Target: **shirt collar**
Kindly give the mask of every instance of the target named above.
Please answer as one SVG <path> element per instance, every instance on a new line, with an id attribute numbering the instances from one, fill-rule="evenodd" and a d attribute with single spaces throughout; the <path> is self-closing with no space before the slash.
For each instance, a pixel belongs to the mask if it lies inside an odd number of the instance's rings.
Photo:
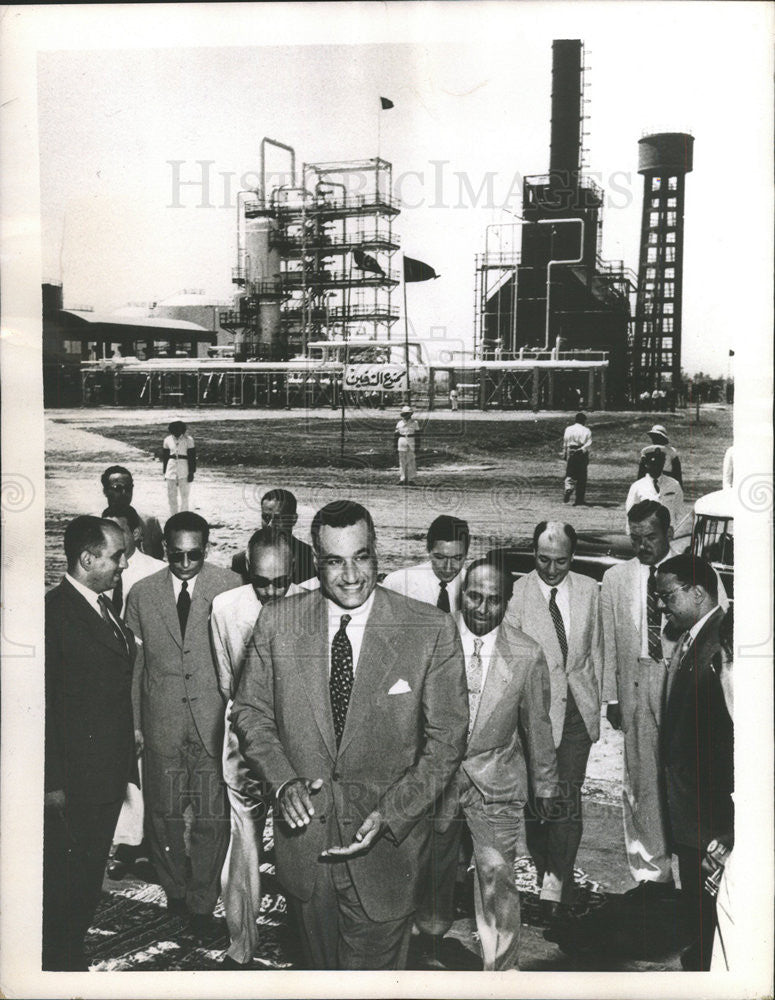
<path id="1" fill-rule="evenodd" d="M 543 595 L 547 602 L 551 599 L 551 591 L 555 588 L 551 587 L 545 583 L 536 571 L 536 579 Z M 558 597 L 563 594 L 569 589 L 569 573 L 556 588 Z"/>
<path id="2" fill-rule="evenodd" d="M 87 600 L 87 601 L 97 612 L 101 614 L 100 607 L 98 600 L 98 594 L 77 580 L 68 573 L 65 573 L 65 578 L 76 591 Z"/>
<path id="3" fill-rule="evenodd" d="M 168 567 L 168 573 L 169 577 L 172 582 L 173 591 L 176 601 L 180 594 L 183 581 L 174 575 Z M 187 581 L 187 590 L 190 596 L 192 596 L 198 579 L 199 573 L 197 575 Z"/>
<path id="4" fill-rule="evenodd" d="M 469 630 L 463 618 L 462 613 L 456 616 L 460 637 L 465 650 L 472 650 L 476 639 L 482 639 L 481 655 L 488 656 L 492 654 L 492 650 L 499 630 L 499 626 L 497 626 L 483 636 L 477 636 Z"/>
<path id="5" fill-rule="evenodd" d="M 707 621 L 718 609 L 718 605 L 716 605 L 698 621 L 693 625 L 689 632 L 690 641 L 694 642 L 702 628 Z"/>
<path id="6" fill-rule="evenodd" d="M 351 609 L 344 608 L 329 598 L 325 598 L 327 607 L 329 622 L 331 624 L 335 623 L 338 629 L 342 616 L 346 614 L 350 616 L 350 624 L 363 627 L 366 623 L 373 605 L 376 587 L 365 602 L 357 608 Z"/>

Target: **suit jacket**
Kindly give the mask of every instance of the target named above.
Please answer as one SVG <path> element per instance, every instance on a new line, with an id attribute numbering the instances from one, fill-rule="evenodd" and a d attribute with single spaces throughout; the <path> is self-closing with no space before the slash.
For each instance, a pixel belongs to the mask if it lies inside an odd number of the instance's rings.
<path id="1" fill-rule="evenodd" d="M 309 900 L 320 868 L 319 855 L 328 845 L 350 842 L 365 816 L 379 808 L 391 833 L 380 838 L 369 851 L 345 862 L 368 917 L 378 921 L 397 919 L 413 911 L 421 854 L 430 830 L 429 814 L 435 800 L 453 776 L 464 752 L 468 718 L 467 688 L 461 643 L 452 616 L 377 586 L 363 638 L 341 744 L 337 752 L 330 702 L 327 601 L 320 591 L 309 591 L 265 607 L 259 618 L 230 715 L 248 764 L 276 790 L 292 778 L 323 779 L 323 788 L 315 796 L 315 817 L 304 830 L 293 830 L 278 820 L 274 832 L 278 874 L 287 892 L 301 900 Z"/>
<path id="2" fill-rule="evenodd" d="M 135 642 L 132 633 L 126 629 L 129 651 L 101 616 L 67 580 L 63 580 L 45 596 L 45 679 L 46 701 L 45 748 L 45 791 L 64 789 L 66 797 L 96 804 L 123 799 L 128 781 L 137 779 L 131 694 L 132 668 L 135 655 Z"/>
<path id="3" fill-rule="evenodd" d="M 603 697 L 605 701 L 619 701 L 621 710 L 623 731 L 628 731 L 637 703 L 636 690 L 641 672 L 640 663 L 642 647 L 642 613 L 641 562 L 635 557 L 608 570 L 603 577 L 601 592 L 601 605 L 603 628 L 604 669 L 603 678 Z M 663 634 L 662 646 L 665 657 L 669 660 L 676 644 Z M 725 611 L 728 606 L 728 599 L 719 578 L 719 604 Z M 653 708 L 657 719 L 661 718 L 663 693 L 659 692 Z M 671 547 L 670 556 L 677 553 Z"/>
<path id="4" fill-rule="evenodd" d="M 312 547 L 295 536 L 291 534 L 290 539 L 293 558 L 293 564 L 292 583 L 298 584 L 317 577 Z M 231 568 L 233 572 L 238 574 L 244 584 L 249 584 L 249 577 L 246 552 L 244 550 L 234 555 L 232 559 Z"/>
<path id="5" fill-rule="evenodd" d="M 704 624 L 694 641 L 680 657 L 681 645 L 676 646 L 669 668 L 664 711 L 660 730 L 661 752 L 667 796 L 669 823 L 672 843 L 704 851 L 711 839 L 720 838 L 731 847 L 733 827 L 733 724 L 726 705 L 720 679 L 721 660 L 718 634 L 723 612 L 720 608 Z"/>
<path id="6" fill-rule="evenodd" d="M 599 737 L 602 672 L 602 632 L 600 619 L 598 585 L 591 578 L 572 572 L 568 574 L 570 593 L 570 628 L 567 663 L 564 668 L 562 653 L 547 602 L 540 589 L 537 571 L 533 571 L 515 582 L 513 595 L 507 611 L 507 620 L 537 641 L 546 656 L 551 686 L 551 720 L 555 746 L 559 746 L 562 735 L 568 686 L 571 690 L 591 740 L 596 741 Z"/>
<path id="7" fill-rule="evenodd" d="M 170 571 L 166 568 L 135 583 L 128 597 L 126 619 L 138 638 L 138 651 L 133 688 L 135 716 L 148 748 L 164 756 L 174 755 L 192 727 L 206 751 L 212 758 L 222 753 L 224 705 L 219 689 L 209 630 L 209 621 L 212 602 L 216 595 L 239 585 L 239 578 L 229 571 L 205 562 L 196 579 L 184 640 L 181 636 Z"/>
<path id="8" fill-rule="evenodd" d="M 525 633 L 504 620 L 499 627 L 467 750 L 451 792 L 445 799 L 449 799 L 451 808 L 443 812 L 451 819 L 457 812 L 456 796 L 469 781 L 481 795 L 483 805 L 509 803 L 520 809 L 528 799 L 528 767 L 535 795 L 543 797 L 559 795 L 555 746 L 549 714 L 551 697 L 549 673 L 542 648 Z"/>

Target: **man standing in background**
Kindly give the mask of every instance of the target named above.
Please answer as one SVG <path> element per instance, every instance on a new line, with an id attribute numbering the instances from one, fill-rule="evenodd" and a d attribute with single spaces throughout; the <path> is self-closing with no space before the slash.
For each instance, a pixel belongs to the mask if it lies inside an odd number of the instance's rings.
<path id="1" fill-rule="evenodd" d="M 565 429 L 563 443 L 563 452 L 562 456 L 566 463 L 564 486 L 564 502 L 569 503 L 575 491 L 574 506 L 584 505 L 587 482 L 587 475 L 592 436 L 591 431 L 586 425 L 587 419 L 584 413 L 580 412 L 575 415 L 575 422 Z"/>
<path id="2" fill-rule="evenodd" d="M 102 474 L 101 479 L 102 489 L 108 505 L 114 508 L 125 508 L 133 503 L 134 484 L 131 472 L 122 466 L 115 465 L 107 468 Z M 142 536 L 138 546 L 144 553 L 158 559 L 163 559 L 162 530 L 158 517 L 139 512 L 142 530 Z"/>
<path id="3" fill-rule="evenodd" d="M 462 571 L 470 544 L 470 530 L 466 521 L 450 515 L 441 515 L 432 522 L 427 534 L 426 543 L 429 559 L 425 562 L 391 572 L 384 579 L 383 586 L 398 593 L 435 606 L 444 611 L 454 613 L 458 610 Z"/>
<path id="4" fill-rule="evenodd" d="M 400 412 L 400 418 L 396 425 L 395 432 L 395 438 L 399 464 L 399 485 L 413 485 L 417 472 L 415 455 L 420 446 L 420 428 L 418 422 L 412 416 L 413 412 L 410 406 L 404 405 Z"/>

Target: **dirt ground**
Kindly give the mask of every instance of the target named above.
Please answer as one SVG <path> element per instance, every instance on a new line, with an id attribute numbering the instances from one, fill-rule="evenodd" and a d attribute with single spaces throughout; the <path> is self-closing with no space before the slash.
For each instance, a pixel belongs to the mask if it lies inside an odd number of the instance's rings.
<path id="1" fill-rule="evenodd" d="M 570 520 L 578 531 L 625 531 L 624 499 L 637 470 L 639 450 L 647 443 L 646 430 L 655 422 L 665 424 L 682 458 L 687 505 L 703 494 L 720 487 L 722 455 L 732 440 L 732 408 L 705 407 L 697 423 L 694 414 L 592 413 L 593 449 L 589 471 L 588 507 L 569 508 L 562 503 L 563 464 L 559 457 L 563 430 L 573 414 L 438 412 L 416 415 L 424 430 L 417 487 L 398 487 L 392 438 L 397 412 L 357 411 L 347 414 L 344 459 L 341 455 L 340 414 L 329 410 L 293 411 L 98 409 L 48 410 L 46 416 L 46 587 L 56 584 L 64 569 L 61 535 L 66 522 L 79 513 L 100 513 L 104 505 L 99 476 L 110 463 L 126 465 L 135 479 L 134 504 L 142 514 L 156 514 L 163 521 L 167 513 L 166 491 L 156 455 L 171 419 L 185 420 L 196 442 L 200 466 L 191 494 L 191 507 L 207 518 L 212 527 L 210 559 L 226 566 L 260 522 L 260 497 L 275 485 L 290 488 L 299 500 L 298 536 L 307 538 L 314 511 L 331 500 L 348 496 L 369 507 L 377 528 L 381 572 L 423 559 L 426 527 L 441 512 L 466 517 L 473 531 L 472 558 L 495 546 L 529 538 L 536 521 L 548 519 Z M 610 803 L 618 800 L 621 776 L 621 736 L 604 722 L 600 741 L 593 747 L 585 789 L 588 798 Z"/>

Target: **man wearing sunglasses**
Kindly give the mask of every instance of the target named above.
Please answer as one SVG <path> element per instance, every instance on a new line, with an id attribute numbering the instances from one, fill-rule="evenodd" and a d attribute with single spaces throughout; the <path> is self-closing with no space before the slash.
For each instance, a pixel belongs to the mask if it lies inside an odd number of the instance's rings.
<path id="1" fill-rule="evenodd" d="M 139 641 L 133 689 L 135 721 L 140 744 L 144 747 L 146 820 L 151 857 L 166 895 L 169 913 L 189 919 L 194 934 L 203 935 L 210 930 L 212 914 L 219 894 L 219 878 L 228 844 L 229 830 L 226 797 L 221 768 L 224 714 L 210 639 L 209 618 L 214 597 L 240 585 L 237 575 L 205 561 L 210 528 L 203 518 L 192 512 L 181 512 L 169 518 L 163 531 L 168 567 L 136 583 L 128 596 L 126 618 Z M 193 810 L 188 868 L 184 839 L 184 811 L 188 805 Z"/>
<path id="2" fill-rule="evenodd" d="M 239 741 L 231 726 L 230 710 L 251 638 L 262 608 L 300 590 L 292 581 L 293 560 L 288 534 L 264 526 L 253 534 L 247 546 L 247 566 L 250 583 L 218 595 L 213 601 L 211 629 L 221 694 L 226 703 L 226 720 L 223 750 L 223 773 L 231 810 L 231 837 L 221 879 L 224 910 L 230 937 L 230 946 L 223 960 L 223 967 L 229 969 L 250 968 L 258 943 L 257 920 L 260 912 L 261 892 L 260 868 L 263 833 L 269 804 L 259 782 L 249 772 L 239 748 Z"/>

